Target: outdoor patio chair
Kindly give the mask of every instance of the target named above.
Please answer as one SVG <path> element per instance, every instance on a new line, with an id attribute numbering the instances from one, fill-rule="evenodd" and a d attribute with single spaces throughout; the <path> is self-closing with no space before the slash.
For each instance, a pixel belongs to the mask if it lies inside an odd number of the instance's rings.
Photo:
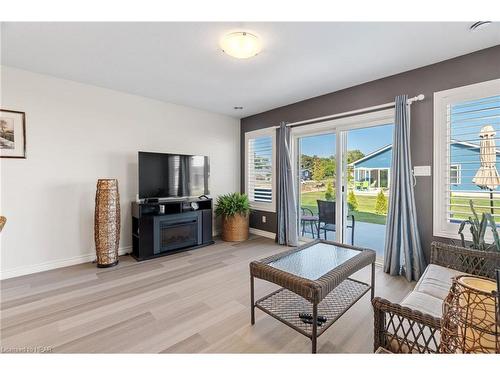
<path id="1" fill-rule="evenodd" d="M 318 238 L 320 238 L 320 233 L 322 230 L 326 241 L 327 231 L 336 232 L 336 208 L 335 201 L 331 201 L 317 200 L 318 210 L 319 215 L 318 219 L 317 232 Z M 347 224 L 347 228 L 351 228 L 351 244 L 354 245 L 354 238 L 355 220 L 354 215 L 349 215 L 346 217 L 351 219 L 351 225 Z"/>
<path id="2" fill-rule="evenodd" d="M 317 232 L 318 220 L 318 216 L 313 214 L 312 210 L 306 207 L 301 207 L 301 220 L 302 236 L 303 238 L 306 232 L 306 226 L 309 225 L 311 235 L 312 234 L 313 240 L 315 237 L 315 233 Z"/>
<path id="3" fill-rule="evenodd" d="M 355 189 L 360 191 L 367 190 L 368 190 L 370 186 L 369 181 L 365 180 L 363 181 L 356 181 L 355 184 Z"/>

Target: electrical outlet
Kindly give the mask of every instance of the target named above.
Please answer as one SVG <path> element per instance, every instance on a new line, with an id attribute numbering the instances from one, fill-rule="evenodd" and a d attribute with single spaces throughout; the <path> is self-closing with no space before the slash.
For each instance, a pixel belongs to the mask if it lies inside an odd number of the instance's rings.
<path id="1" fill-rule="evenodd" d="M 266 216 L 262 216 L 262 223 L 266 223 Z"/>

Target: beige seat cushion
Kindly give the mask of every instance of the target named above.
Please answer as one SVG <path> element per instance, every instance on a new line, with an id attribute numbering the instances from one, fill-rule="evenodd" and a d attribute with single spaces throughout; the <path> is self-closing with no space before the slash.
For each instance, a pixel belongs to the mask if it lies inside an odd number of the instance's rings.
<path id="1" fill-rule="evenodd" d="M 424 293 L 437 298 L 444 300 L 448 294 L 452 284 L 452 278 L 463 274 L 465 273 L 461 272 L 434 264 L 430 264 L 426 269 L 416 285 L 413 291 Z"/>
<path id="2" fill-rule="evenodd" d="M 464 273 L 437 265 L 431 264 L 426 269 L 412 292 L 409 293 L 400 303 L 400 305 L 428 314 L 437 318 L 442 318 L 442 306 L 444 300 L 448 294 L 452 284 L 452 278 Z M 388 331 L 393 334 L 394 329 L 398 330 L 390 342 L 391 347 L 397 352 L 419 352 L 411 343 L 417 343 L 422 348 L 426 347 L 434 352 L 438 351 L 440 336 L 439 332 L 433 333 L 427 326 L 421 331 L 416 328 L 412 328 L 408 320 L 404 320 L 400 326 L 392 326 L 388 327 Z M 405 340 L 397 337 L 406 337 Z M 436 340 L 431 340 L 432 336 Z M 406 335 L 402 333 L 406 331 Z"/>
<path id="3" fill-rule="evenodd" d="M 419 292 L 414 290 L 407 295 L 400 304 L 407 307 L 426 313 L 438 318 L 441 318 L 442 314 L 442 308 L 443 300 L 430 295 L 426 293 Z"/>

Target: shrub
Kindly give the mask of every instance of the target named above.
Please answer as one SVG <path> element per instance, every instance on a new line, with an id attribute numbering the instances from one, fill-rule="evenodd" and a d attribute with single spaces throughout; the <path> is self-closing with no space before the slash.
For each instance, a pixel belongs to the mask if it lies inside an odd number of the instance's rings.
<path id="1" fill-rule="evenodd" d="M 348 194 L 347 204 L 350 211 L 356 211 L 358 208 L 358 202 L 353 190 L 350 190 Z"/>
<path id="2" fill-rule="evenodd" d="M 237 214 L 243 215 L 247 215 L 250 211 L 250 205 L 248 197 L 246 194 L 235 193 L 232 193 L 219 196 L 217 200 L 215 214 L 218 216 L 233 216 Z"/>
<path id="3" fill-rule="evenodd" d="M 325 177 L 325 167 L 321 160 L 322 159 L 316 158 L 313 164 L 312 177 L 314 180 L 319 181 L 323 180 Z"/>
<path id="4" fill-rule="evenodd" d="M 330 181 L 329 183 L 328 181 L 327 186 L 325 193 L 325 199 L 329 201 L 333 201 L 335 198 L 335 193 L 333 189 L 333 185 Z"/>
<path id="5" fill-rule="evenodd" d="M 377 196 L 375 208 L 375 212 L 380 215 L 385 215 L 387 214 L 388 206 L 388 202 L 387 198 L 383 192 L 384 191 L 380 190 Z"/>

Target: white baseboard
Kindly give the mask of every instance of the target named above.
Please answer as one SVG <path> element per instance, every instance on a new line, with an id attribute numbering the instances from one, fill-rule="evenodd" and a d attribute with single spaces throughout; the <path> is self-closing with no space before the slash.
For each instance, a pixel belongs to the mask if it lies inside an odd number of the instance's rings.
<path id="1" fill-rule="evenodd" d="M 54 261 L 45 262 L 33 265 L 27 266 L 17 267 L 12 269 L 2 270 L 0 273 L 0 280 L 3 280 L 15 277 L 36 273 L 68 266 L 90 262 L 94 261 L 96 258 L 95 252 L 85 255 L 78 256 L 66 259 L 62 259 Z M 132 246 L 128 246 L 119 248 L 119 255 L 124 255 L 130 253 L 132 250 Z"/>
<path id="2" fill-rule="evenodd" d="M 94 261 L 96 257 L 95 252 L 88 254 L 65 259 L 45 262 L 33 265 L 17 267 L 0 271 L 0 280 L 3 280 L 12 278 L 60 268 Z M 264 237 L 269 238 L 274 240 L 276 236 L 274 233 L 253 228 L 249 228 L 250 233 Z M 132 246 L 128 246 L 119 248 L 119 255 L 124 255 L 132 251 Z M 214 231 L 215 235 L 217 235 L 218 231 Z"/>
<path id="3" fill-rule="evenodd" d="M 272 239 L 274 240 L 276 238 L 276 234 L 275 233 L 262 230 L 254 228 L 249 228 L 249 232 L 256 235 Z"/>

